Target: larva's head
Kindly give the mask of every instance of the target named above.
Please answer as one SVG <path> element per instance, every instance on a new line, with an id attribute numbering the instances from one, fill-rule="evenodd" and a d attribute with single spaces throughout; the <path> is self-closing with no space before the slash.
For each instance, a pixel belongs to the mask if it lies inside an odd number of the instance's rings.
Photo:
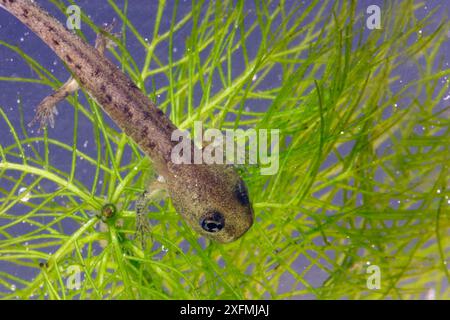
<path id="1" fill-rule="evenodd" d="M 245 183 L 232 167 L 223 165 L 188 165 L 184 164 L 173 167 L 173 173 L 167 181 L 172 201 L 175 207 L 189 225 L 201 235 L 221 243 L 227 243 L 238 239 L 253 225 L 254 214 Z"/>

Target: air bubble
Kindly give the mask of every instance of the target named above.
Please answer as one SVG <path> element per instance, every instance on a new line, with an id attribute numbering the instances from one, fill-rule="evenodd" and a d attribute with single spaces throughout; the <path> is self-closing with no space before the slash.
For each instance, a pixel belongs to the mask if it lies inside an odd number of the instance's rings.
<path id="1" fill-rule="evenodd" d="M 30 198 L 30 195 L 28 191 L 20 200 L 22 202 L 28 202 Z M 18 191 L 18 196 L 19 196 L 27 190 L 27 188 L 23 187 L 21 187 Z"/>

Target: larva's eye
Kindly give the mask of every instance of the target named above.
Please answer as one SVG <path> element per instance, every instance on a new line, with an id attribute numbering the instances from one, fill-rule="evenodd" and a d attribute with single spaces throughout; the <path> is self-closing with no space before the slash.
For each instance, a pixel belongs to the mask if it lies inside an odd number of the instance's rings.
<path id="1" fill-rule="evenodd" d="M 250 202 L 249 199 L 248 192 L 245 184 L 241 179 L 237 185 L 236 184 L 235 191 L 235 195 L 238 200 L 242 205 L 247 206 L 248 206 Z"/>
<path id="2" fill-rule="evenodd" d="M 200 222 L 202 229 L 208 232 L 213 233 L 218 232 L 224 228 L 225 224 L 225 220 L 223 216 L 220 212 L 216 211 L 209 213 L 203 218 L 202 218 Z"/>

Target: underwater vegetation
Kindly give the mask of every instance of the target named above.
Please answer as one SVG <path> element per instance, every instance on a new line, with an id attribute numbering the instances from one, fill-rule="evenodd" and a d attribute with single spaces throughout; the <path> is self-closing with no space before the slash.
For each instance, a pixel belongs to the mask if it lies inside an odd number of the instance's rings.
<path id="1" fill-rule="evenodd" d="M 116 16 L 119 33 L 107 54 L 180 128 L 192 130 L 197 120 L 207 128 L 228 129 L 279 129 L 277 173 L 263 176 L 259 165 L 238 166 L 247 185 L 256 217 L 253 227 L 238 241 L 224 245 L 200 237 L 182 220 L 169 199 L 152 202 L 148 214 L 152 226 L 147 249 L 133 238 L 135 227 L 135 201 L 154 174 L 151 161 L 111 121 L 84 91 L 78 92 L 59 105 L 54 128 L 28 127 L 38 103 L 67 79 L 69 73 L 44 44 L 4 10 L 0 9 L 0 293 L 1 299 L 390 299 L 449 298 L 450 204 L 448 184 L 450 156 L 449 22 L 445 8 L 418 1 L 387 1 L 380 4 L 379 26 L 370 29 L 369 2 L 351 1 L 160 1 L 138 7 L 133 1 L 48 1 L 37 1 L 62 22 L 68 5 L 77 3 L 82 9 L 82 28 L 76 32 L 92 44 L 101 24 Z M 15 36 L 18 32 L 27 34 L 25 41 Z"/>

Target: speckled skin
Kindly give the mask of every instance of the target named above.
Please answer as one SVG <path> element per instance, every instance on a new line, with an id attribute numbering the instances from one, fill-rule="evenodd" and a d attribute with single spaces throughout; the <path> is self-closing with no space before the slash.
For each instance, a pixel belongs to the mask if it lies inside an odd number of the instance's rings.
<path id="1" fill-rule="evenodd" d="M 15 16 L 41 38 L 66 64 L 80 85 L 89 93 L 124 132 L 137 143 L 142 150 L 153 160 L 156 170 L 165 178 L 168 191 L 177 210 L 194 230 L 211 239 L 224 243 L 234 241 L 244 234 L 253 224 L 254 217 L 252 207 L 246 194 L 245 185 L 233 168 L 225 165 L 197 165 L 175 164 L 171 162 L 171 150 L 177 142 L 171 141 L 171 133 L 177 128 L 163 112 L 154 105 L 120 69 L 100 53 L 77 36 L 65 29 L 63 25 L 34 3 L 28 0 L 0 0 L 0 5 Z M 224 218 L 224 227 L 219 232 L 208 232 L 202 229 L 201 221 L 209 212 L 220 212 Z"/>

